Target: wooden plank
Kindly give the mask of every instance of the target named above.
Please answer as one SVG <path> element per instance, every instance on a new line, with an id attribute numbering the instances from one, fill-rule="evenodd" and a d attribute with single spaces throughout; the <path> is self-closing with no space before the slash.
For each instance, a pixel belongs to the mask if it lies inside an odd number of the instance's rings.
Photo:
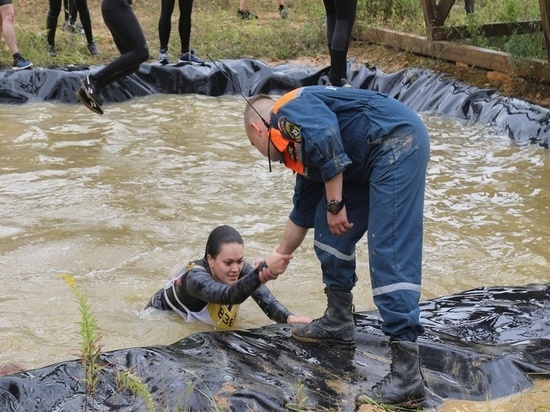
<path id="1" fill-rule="evenodd" d="M 462 45 L 445 41 L 432 41 L 425 37 L 384 29 L 376 29 L 368 28 L 359 33 L 356 33 L 358 40 L 384 45 L 395 49 L 408 51 L 413 53 L 466 64 L 491 70 L 518 75 L 518 76 L 531 78 L 550 83 L 550 62 L 539 59 L 527 59 L 523 65 L 517 66 L 511 63 L 513 57 L 507 53 L 471 46 Z"/>
<path id="2" fill-rule="evenodd" d="M 549 63 L 550 61 L 550 0 L 539 0 L 539 4 L 541 13 L 542 28 L 543 30 L 548 58 Z"/>
<path id="3" fill-rule="evenodd" d="M 421 1 L 426 28 L 428 38 L 432 38 L 431 35 L 433 26 L 439 26 L 442 24 L 436 24 L 436 4 L 435 0 L 421 0 Z"/>
<path id="4" fill-rule="evenodd" d="M 494 23 L 486 24 L 479 27 L 476 34 L 485 37 L 492 37 L 509 35 L 514 34 L 524 34 L 537 32 L 542 30 L 541 21 L 517 21 L 519 22 Z M 437 27 L 433 26 L 432 29 L 432 40 L 453 40 L 472 37 L 471 31 L 471 27 L 465 26 L 459 26 Z"/>

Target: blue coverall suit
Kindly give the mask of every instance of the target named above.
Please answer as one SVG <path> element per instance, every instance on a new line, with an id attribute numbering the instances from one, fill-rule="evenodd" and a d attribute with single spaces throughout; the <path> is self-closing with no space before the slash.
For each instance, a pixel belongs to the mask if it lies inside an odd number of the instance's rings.
<path id="1" fill-rule="evenodd" d="M 355 245 L 368 230 L 369 266 L 374 299 L 383 320 L 382 331 L 394 339 L 414 341 L 423 329 L 419 321 L 419 301 L 421 290 L 421 276 L 425 177 L 429 155 L 429 138 L 425 125 L 415 113 L 394 98 L 373 91 L 320 86 L 312 86 L 295 90 L 280 98 L 270 115 L 272 128 L 280 131 L 283 138 L 292 143 L 285 159 L 280 159 L 289 168 L 288 156 L 303 165 L 303 171 L 297 174 L 293 200 L 294 207 L 289 217 L 293 223 L 301 227 L 314 228 L 314 247 L 322 268 L 323 281 L 328 289 L 350 292 L 357 282 Z M 343 197 L 349 222 L 354 224 L 351 230 L 342 237 L 331 234 L 327 221 L 326 200 L 324 183 L 343 171 Z"/>

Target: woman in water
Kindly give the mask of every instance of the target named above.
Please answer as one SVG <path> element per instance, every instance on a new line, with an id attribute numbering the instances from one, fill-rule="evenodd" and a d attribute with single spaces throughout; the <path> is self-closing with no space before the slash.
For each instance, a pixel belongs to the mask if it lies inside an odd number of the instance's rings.
<path id="1" fill-rule="evenodd" d="M 191 262 L 184 268 L 162 289 L 152 296 L 147 307 L 153 307 L 162 310 L 172 310 L 178 313 L 188 322 L 198 321 L 221 328 L 232 328 L 236 323 L 239 305 L 251 296 L 270 319 L 278 323 L 306 323 L 311 321 L 308 317 L 294 315 L 274 297 L 265 285 L 268 280 L 274 279 L 286 270 L 292 255 L 279 254 L 275 249 L 263 260 L 257 261 L 254 267 L 244 260 L 244 242 L 239 232 L 230 226 L 224 225 L 216 228 L 210 233 L 203 258 Z"/>

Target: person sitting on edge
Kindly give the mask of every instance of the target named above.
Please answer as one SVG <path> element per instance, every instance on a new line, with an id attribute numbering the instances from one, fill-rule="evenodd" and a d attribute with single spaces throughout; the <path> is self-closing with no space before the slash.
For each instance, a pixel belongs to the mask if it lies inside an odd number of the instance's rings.
<path id="1" fill-rule="evenodd" d="M 281 162 L 297 174 L 293 199 L 294 204 L 277 250 L 281 254 L 292 254 L 304 240 L 309 228 L 314 228 L 314 249 L 320 262 L 327 303 L 324 315 L 310 323 L 292 326 L 292 338 L 302 342 L 331 345 L 343 349 L 354 350 L 356 342 L 352 290 L 358 279 L 356 272 L 356 245 L 368 231 L 369 268 L 374 300 L 382 319 L 382 331 L 389 339 L 392 361 L 389 374 L 372 388 L 356 397 L 355 404 L 376 403 L 415 408 L 423 406 L 426 397 L 420 362 L 417 338 L 423 330 L 420 320 L 419 300 L 421 292 L 424 190 L 429 153 L 429 139 L 426 127 L 417 114 L 396 99 L 374 91 L 330 86 L 310 86 L 293 90 L 276 101 L 264 94 L 251 97 L 244 113 L 245 131 L 250 142 L 264 156 Z"/>
<path id="2" fill-rule="evenodd" d="M 12 69 L 17 71 L 29 68 L 33 65 L 30 61 L 28 61 L 19 53 L 14 28 L 14 17 L 15 19 L 14 7 L 11 0 L 0 0 L 0 38 L 3 34 L 6 43 L 13 57 L 13 62 Z"/>
<path id="3" fill-rule="evenodd" d="M 255 268 L 244 260 L 244 241 L 237 230 L 227 224 L 215 228 L 208 237 L 204 258 L 192 261 L 184 268 L 162 289 L 152 296 L 146 308 L 151 307 L 162 310 L 172 310 L 178 313 L 188 322 L 199 321 L 222 329 L 231 328 L 236 324 L 239 305 L 251 296 L 269 318 L 278 323 L 310 323 L 310 318 L 293 314 L 271 294 L 265 283 L 285 271 L 292 256 L 273 251 L 262 261 L 257 261 Z"/>
<path id="4" fill-rule="evenodd" d="M 237 17 L 242 18 L 240 19 L 246 20 L 257 19 L 259 16 L 250 12 L 248 5 L 248 0 L 240 0 L 239 7 L 237 13 Z M 286 19 L 288 16 L 288 12 L 284 5 L 284 0 L 277 0 L 278 6 L 278 12 L 282 19 Z"/>
<path id="5" fill-rule="evenodd" d="M 131 7 L 132 0 L 103 0 L 101 6 L 103 18 L 121 55 L 116 59 L 95 73 L 87 76 L 81 80 L 82 86 L 76 93 L 78 100 L 95 113 L 103 114 L 102 101 L 100 95 L 101 89 L 116 81 L 120 80 L 139 70 L 141 64 L 149 59 L 149 51 L 143 31 L 140 24 Z"/>

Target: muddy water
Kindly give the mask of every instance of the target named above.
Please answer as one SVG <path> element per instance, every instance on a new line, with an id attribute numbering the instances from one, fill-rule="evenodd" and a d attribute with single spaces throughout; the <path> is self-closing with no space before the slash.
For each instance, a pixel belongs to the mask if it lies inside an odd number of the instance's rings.
<path id="1" fill-rule="evenodd" d="M 75 296 L 61 276 L 70 274 L 86 297 L 102 331 L 105 350 L 170 343 L 210 327 L 183 323 L 176 315 L 142 310 L 148 300 L 188 259 L 201 257 L 208 232 L 219 223 L 229 223 L 243 232 L 248 260 L 264 255 L 277 243 L 290 208 L 294 176 L 278 164 L 270 174 L 266 163 L 244 137 L 241 120 L 243 101 L 237 97 L 153 96 L 107 106 L 105 116 L 96 116 L 80 105 L 34 103 L 0 107 L 0 278 L 2 292 L 0 298 L 0 364 L 17 363 L 28 369 L 76 358 L 79 347 L 78 329 L 79 313 Z M 423 300 L 485 285 L 518 285 L 549 282 L 550 196 L 550 152 L 536 147 L 516 147 L 505 134 L 485 127 L 436 116 L 422 115 L 431 132 L 432 148 L 426 196 Z M 325 300 L 316 259 L 309 241 L 304 242 L 287 273 L 268 286 L 293 312 L 316 317 L 324 312 Z M 354 291 L 357 310 L 374 310 L 366 261 L 366 244 L 358 246 L 360 282 Z M 271 322 L 251 301 L 242 306 L 240 327 L 256 327 Z M 531 400 L 524 396 L 520 401 L 526 411 L 546 399 L 549 388 L 545 381 Z M 449 410 L 487 410 L 488 405 L 453 403 Z M 504 400 L 494 407 L 516 411 L 517 400 Z"/>

